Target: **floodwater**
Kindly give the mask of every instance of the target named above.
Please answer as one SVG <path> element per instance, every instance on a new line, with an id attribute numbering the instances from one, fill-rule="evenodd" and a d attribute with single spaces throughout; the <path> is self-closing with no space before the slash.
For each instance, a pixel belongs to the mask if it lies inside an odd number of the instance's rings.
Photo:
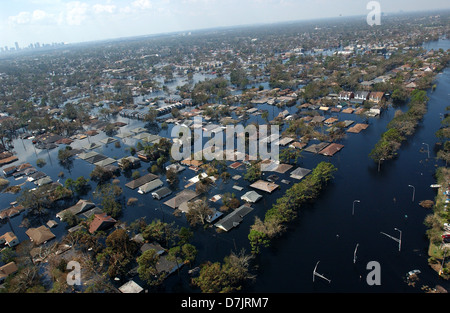
<path id="1" fill-rule="evenodd" d="M 428 111 L 415 134 L 402 145 L 397 159 L 382 163 L 380 172 L 368 155 L 398 108 L 389 108 L 378 117 L 368 119 L 369 127 L 358 134 L 349 134 L 339 142 L 346 146 L 332 158 L 304 152 L 298 166 L 312 169 L 321 161 L 332 162 L 338 169 L 334 179 L 324 190 L 315 203 L 300 210 L 298 218 L 290 224 L 288 231 L 276 240 L 255 259 L 257 279 L 244 290 L 250 292 L 308 293 L 313 292 L 419 292 L 422 285 L 433 287 L 438 283 L 447 288 L 449 284 L 438 279 L 437 274 L 427 266 L 428 241 L 425 235 L 424 217 L 431 212 L 419 206 L 421 200 L 434 199 L 436 192 L 429 186 L 435 182 L 433 177 L 436 167 L 443 164 L 435 159 L 434 145 L 437 141 L 434 135 L 440 125 L 440 115 L 448 104 L 450 85 L 450 68 L 437 76 L 437 87 L 434 92 L 429 92 Z M 243 223 L 227 233 L 218 233 L 214 227 L 196 229 L 193 243 L 199 251 L 196 266 L 205 261 L 220 261 L 232 251 L 251 250 L 247 236 L 256 216 L 263 218 L 266 211 L 296 180 L 289 177 L 290 170 L 285 174 L 277 174 L 280 188 L 253 205 L 254 210 L 244 218 Z M 57 161 L 57 149 L 46 151 L 34 149 L 29 140 L 15 139 L 14 144 L 19 160 L 16 164 L 29 161 L 34 167 L 38 158 L 46 159 L 46 165 L 40 169 L 52 178 L 63 183 L 67 177 L 88 177 L 95 166 L 75 157 L 71 166 L 63 167 Z M 174 217 L 172 209 L 162 203 L 174 194 L 161 201 L 154 200 L 150 194 L 142 195 L 125 187 L 125 183 L 132 180 L 131 176 L 122 174 L 119 178 L 125 200 L 131 197 L 139 198 L 135 206 L 124 206 L 120 220 L 129 223 L 145 215 L 148 224 L 155 218 L 181 226 L 188 226 L 184 216 Z M 28 239 L 25 232 L 28 227 L 37 227 L 54 218 L 60 224 L 51 230 L 60 239 L 67 231 L 66 224 L 56 219 L 55 214 L 76 202 L 76 198 L 38 218 L 29 216 L 24 213 L 0 224 L 0 234 L 13 230 L 21 241 Z M 180 274 L 169 277 L 161 291 L 168 292 L 199 292 L 190 286 L 187 271 L 190 266 L 185 266 Z M 207 197 L 231 191 L 239 198 L 250 189 L 247 181 L 241 180 L 218 181 Z M 112 144 L 94 150 L 117 159 L 130 154 L 126 147 L 136 145 L 137 140 L 128 137 L 119 148 Z M 380 285 L 371 286 L 365 281 L 371 270 L 366 264 L 374 260 L 380 264 Z M 405 283 L 406 272 L 417 268 L 422 272 L 419 276 L 420 280 L 414 288 Z M 173 193 L 180 191 L 196 173 L 187 169 L 179 174 L 180 181 Z M 146 123 L 116 116 L 117 121 L 129 123 L 119 131 L 126 132 L 140 126 L 145 127 Z M 295 113 L 296 107 L 282 108 L 266 105 L 262 105 L 257 108 L 269 110 L 269 120 L 285 109 L 291 113 Z M 71 144 L 74 149 L 92 142 L 97 142 L 107 136 L 103 133 Z M 365 121 L 356 115 L 340 113 L 323 113 L 326 117 L 337 116 L 340 120 L 348 119 L 358 122 Z M 16 199 L 16 195 L 0 193 L 1 209 L 5 208 Z M 331 283 L 316 277 L 312 282 L 312 271 L 319 260 L 317 272 L 330 279 Z M 26 184 L 22 187 L 34 188 L 34 183 L 9 178 L 11 185 Z M 380 233 L 384 232 L 398 239 L 399 233 L 395 228 L 402 232 L 401 252 L 397 242 Z M 245 175 L 245 166 L 234 169 L 227 168 L 231 175 Z M 426 45 L 427 49 L 448 45 L 447 40 Z M 138 170 L 143 174 L 147 173 L 151 164 L 143 163 Z M 247 123 L 253 122 L 264 123 L 260 115 L 250 117 Z M 92 191 L 82 198 L 96 200 L 91 193 L 97 185 L 91 181 Z M 170 137 L 171 126 L 166 130 L 158 130 L 161 136 Z M 430 146 L 430 159 L 424 151 L 424 142 Z M 232 188 L 233 184 L 241 185 L 245 190 L 239 191 Z M 358 245 L 356 263 L 352 262 L 356 245 Z M 281 179 L 291 180 L 291 185 L 282 184 Z M 221 202 L 211 205 L 218 209 Z M 413 188 L 407 185 L 414 186 L 414 201 L 412 201 Z M 355 205 L 352 213 L 354 200 L 360 200 Z M 62 172 L 64 177 L 57 176 Z"/>

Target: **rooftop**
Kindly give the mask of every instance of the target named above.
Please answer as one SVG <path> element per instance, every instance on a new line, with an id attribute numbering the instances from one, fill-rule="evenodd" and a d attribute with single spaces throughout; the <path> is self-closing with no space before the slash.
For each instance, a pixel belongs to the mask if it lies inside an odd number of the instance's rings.
<path id="1" fill-rule="evenodd" d="M 277 184 L 269 182 L 263 180 L 259 180 L 250 185 L 250 187 L 260 190 L 270 193 L 271 193 L 279 187 Z"/>

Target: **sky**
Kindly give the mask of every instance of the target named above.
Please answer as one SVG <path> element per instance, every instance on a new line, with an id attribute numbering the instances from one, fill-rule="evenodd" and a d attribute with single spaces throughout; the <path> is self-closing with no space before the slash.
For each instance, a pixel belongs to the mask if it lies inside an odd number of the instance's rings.
<path id="1" fill-rule="evenodd" d="M 367 15 L 371 10 L 366 8 L 370 0 L 76 0 L 1 0 L 0 5 L 0 47 L 13 47 L 16 41 L 21 48 L 37 42 L 42 44 L 56 42 L 73 43 L 107 39 L 218 27 L 303 20 L 343 16 Z M 446 0 L 379 0 L 381 11 L 387 14 L 391 13 L 443 9 L 450 9 L 450 2 Z"/>

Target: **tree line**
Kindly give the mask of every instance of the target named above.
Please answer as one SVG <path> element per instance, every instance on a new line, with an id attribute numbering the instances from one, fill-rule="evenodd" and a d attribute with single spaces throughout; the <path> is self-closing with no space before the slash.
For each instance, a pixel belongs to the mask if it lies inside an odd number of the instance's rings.
<path id="1" fill-rule="evenodd" d="M 411 93 L 410 100 L 408 104 L 409 109 L 404 114 L 401 110 L 396 111 L 394 117 L 387 126 L 387 130 L 382 134 L 380 139 L 372 150 L 369 155 L 377 163 L 383 160 L 393 159 L 397 154 L 398 149 L 400 149 L 402 143 L 406 138 L 414 133 L 419 122 L 423 117 L 427 111 L 427 106 L 428 98 L 425 90 L 416 89 Z"/>
<path id="2" fill-rule="evenodd" d="M 286 229 L 286 224 L 294 220 L 301 206 L 317 198 L 325 185 L 333 178 L 333 173 L 338 170 L 333 164 L 326 162 L 320 162 L 311 173 L 300 182 L 295 184 L 281 197 L 277 201 L 266 213 L 263 221 L 258 217 L 255 218 L 255 222 L 251 227 L 248 237 L 252 249 L 252 253 L 256 254 L 260 252 L 262 247 L 269 247 L 271 242 L 274 238 L 279 237 Z"/>

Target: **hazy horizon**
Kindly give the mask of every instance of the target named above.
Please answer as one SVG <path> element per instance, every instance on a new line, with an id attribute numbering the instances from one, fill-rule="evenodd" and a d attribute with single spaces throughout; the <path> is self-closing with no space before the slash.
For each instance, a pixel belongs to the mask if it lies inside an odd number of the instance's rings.
<path id="1" fill-rule="evenodd" d="M 78 43 L 171 33 L 223 27 L 229 27 L 311 20 L 338 17 L 348 17 L 365 15 L 369 13 L 366 0 L 344 0 L 340 1 L 324 0 L 174 0 L 90 0 L 78 1 L 56 0 L 15 0 L 3 4 L 0 13 L 0 47 L 14 47 L 16 41 L 21 49 L 35 43 L 51 43 L 55 42 Z M 450 4 L 445 0 L 420 1 L 416 0 L 399 0 L 397 1 L 379 1 L 383 13 L 389 14 L 450 9 Z"/>

